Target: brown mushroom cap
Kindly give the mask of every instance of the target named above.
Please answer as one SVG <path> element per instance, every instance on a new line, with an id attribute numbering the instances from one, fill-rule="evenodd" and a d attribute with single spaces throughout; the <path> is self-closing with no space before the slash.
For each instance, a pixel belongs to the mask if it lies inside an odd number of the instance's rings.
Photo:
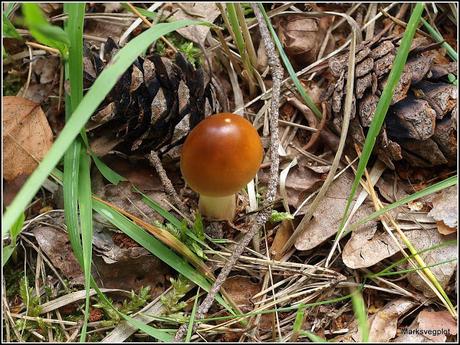
<path id="1" fill-rule="evenodd" d="M 210 116 L 199 123 L 189 134 L 182 148 L 181 159 L 181 167 L 182 175 L 193 190 L 206 196 L 217 197 L 227 196 L 235 193 L 242 189 L 257 173 L 263 158 L 263 150 L 260 138 L 252 124 L 241 116 L 230 113 L 222 113 Z"/>

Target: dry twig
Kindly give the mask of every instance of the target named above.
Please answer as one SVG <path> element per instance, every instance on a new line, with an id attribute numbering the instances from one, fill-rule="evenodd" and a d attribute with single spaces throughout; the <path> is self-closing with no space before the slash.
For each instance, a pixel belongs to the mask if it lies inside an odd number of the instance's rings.
<path id="1" fill-rule="evenodd" d="M 150 155 L 149 154 L 148 159 L 150 163 L 156 170 L 160 178 L 162 184 L 165 190 L 165 191 L 178 208 L 182 214 L 189 216 L 189 212 L 179 197 L 165 171 L 162 164 L 160 159 L 155 151 L 151 150 Z"/>
<path id="2" fill-rule="evenodd" d="M 278 129 L 278 123 L 280 100 L 281 83 L 283 75 L 283 71 L 273 42 L 264 19 L 259 9 L 257 4 L 251 4 L 257 19 L 262 39 L 264 43 L 268 58 L 268 63 L 270 67 L 272 76 L 273 83 L 270 116 L 270 130 L 271 134 L 270 147 L 270 154 L 272 163 L 270 170 L 270 177 L 264 202 L 264 206 L 271 205 L 276 198 L 276 194 L 278 182 L 279 158 L 278 153 L 279 142 Z M 260 227 L 264 225 L 271 213 L 272 206 L 264 208 L 257 216 L 253 225 L 236 247 L 230 258 L 222 269 L 220 273 L 205 299 L 197 310 L 195 320 L 201 320 L 211 306 L 216 295 L 225 281 L 240 256 Z M 179 329 L 175 337 L 175 341 L 182 340 L 187 331 L 188 325 L 184 324 Z"/>

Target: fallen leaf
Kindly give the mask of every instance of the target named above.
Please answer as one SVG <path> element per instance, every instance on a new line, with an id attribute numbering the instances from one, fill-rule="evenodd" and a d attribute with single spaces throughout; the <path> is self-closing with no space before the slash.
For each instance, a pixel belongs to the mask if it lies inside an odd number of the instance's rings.
<path id="1" fill-rule="evenodd" d="M 396 338 L 393 342 L 404 343 L 437 342 L 446 342 L 448 336 L 453 336 L 457 334 L 457 323 L 447 311 L 441 311 L 437 312 L 423 309 L 409 327 L 403 328 L 401 331 L 401 335 Z"/>
<path id="2" fill-rule="evenodd" d="M 415 306 L 414 302 L 408 299 L 400 298 L 390 302 L 381 309 L 374 315 L 370 317 L 369 322 L 370 322 L 369 333 L 369 341 L 374 342 L 387 342 L 395 337 L 397 334 L 398 319 Z"/>
<path id="3" fill-rule="evenodd" d="M 30 175 L 23 175 L 21 174 L 13 179 L 8 181 L 5 180 L 3 186 L 3 202 L 5 206 L 8 206 L 13 200 L 26 181 L 29 176 Z"/>
<path id="4" fill-rule="evenodd" d="M 440 221 L 437 221 L 436 223 L 439 233 L 443 235 L 449 235 L 453 233 L 457 232 L 457 227 L 451 227 L 447 226 L 444 222 Z"/>
<path id="5" fill-rule="evenodd" d="M 291 206 L 297 209 L 305 199 L 320 183 L 324 181 L 324 175 L 314 172 L 308 165 L 307 160 L 300 157 L 298 157 L 298 163 L 289 170 L 285 183 L 285 191 L 287 196 L 286 200 L 289 206 Z M 259 171 L 259 181 L 262 183 L 268 183 L 269 175 L 268 171 Z M 297 214 L 300 215 L 304 214 L 305 207 Z"/>
<path id="6" fill-rule="evenodd" d="M 84 283 L 83 273 L 73 253 L 69 238 L 64 232 L 48 226 L 40 226 L 34 228 L 33 231 L 38 244 L 41 249 L 50 260 L 55 267 L 61 271 L 63 275 L 67 278 L 74 284 L 80 285 Z"/>
<path id="7" fill-rule="evenodd" d="M 398 320 L 414 307 L 417 303 L 405 298 L 399 298 L 388 303 L 374 314 L 370 316 L 368 321 L 369 325 L 369 342 L 388 342 L 397 336 Z M 355 319 L 349 326 L 350 331 L 346 334 L 337 338 L 341 342 L 361 342 L 361 337 L 357 320 Z"/>
<path id="8" fill-rule="evenodd" d="M 292 220 L 283 220 L 279 226 L 277 230 L 272 244 L 270 250 L 271 255 L 273 256 L 275 260 L 280 260 L 282 257 L 282 250 L 285 244 L 293 233 L 293 225 Z"/>
<path id="9" fill-rule="evenodd" d="M 11 180 L 20 175 L 27 175 L 33 172 L 37 166 L 39 161 L 43 158 L 53 143 L 53 135 L 45 114 L 38 104 L 21 97 L 13 96 L 3 96 L 3 177 L 7 180 Z"/>
<path id="10" fill-rule="evenodd" d="M 452 186 L 443 190 L 436 195 L 432 200 L 433 206 L 432 210 L 427 215 L 432 217 L 438 221 L 442 221 L 449 227 L 453 228 L 457 227 L 458 214 L 457 199 L 458 196 L 456 186 Z"/>
<path id="11" fill-rule="evenodd" d="M 192 2 L 188 3 L 184 2 L 177 10 L 172 17 L 175 20 L 189 19 L 202 20 L 213 23 L 220 14 L 220 12 L 215 3 L 211 2 L 193 3 Z M 201 25 L 193 25 L 176 31 L 185 38 L 200 45 L 204 46 L 205 39 L 210 30 L 210 27 Z M 201 17 L 194 16 L 193 14 L 201 15 Z"/>
<path id="12" fill-rule="evenodd" d="M 314 248 L 325 241 L 332 236 L 337 233 L 341 221 L 345 210 L 346 201 L 353 182 L 353 175 L 347 172 L 341 175 L 337 180 L 333 182 L 313 214 L 312 219 L 296 241 L 295 246 L 298 250 L 309 250 Z M 363 204 L 352 218 L 352 223 L 372 212 L 372 208 Z M 365 231 L 375 232 L 376 222 L 371 222 L 361 226 L 358 230 Z"/>
<path id="13" fill-rule="evenodd" d="M 325 38 L 326 33 L 331 21 L 331 17 L 315 18 L 309 18 L 299 14 L 291 14 L 283 16 L 276 20 L 278 28 L 278 35 L 285 48 L 286 53 L 299 67 L 303 67 L 316 61 L 320 49 Z M 334 39 L 330 39 L 325 52 L 326 55 L 330 51 L 334 44 Z"/>
<path id="14" fill-rule="evenodd" d="M 225 282 L 223 286 L 227 293 L 241 310 L 243 312 L 249 312 L 253 309 L 254 305 L 252 299 L 252 297 L 261 291 L 262 284 L 253 282 L 250 277 L 240 276 L 233 276 L 228 278 Z"/>

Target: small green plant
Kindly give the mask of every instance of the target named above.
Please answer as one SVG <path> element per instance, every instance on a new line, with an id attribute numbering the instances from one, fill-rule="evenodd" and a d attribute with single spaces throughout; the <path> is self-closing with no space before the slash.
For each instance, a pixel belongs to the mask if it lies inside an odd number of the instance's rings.
<path id="1" fill-rule="evenodd" d="M 184 315 L 181 311 L 187 305 L 186 302 L 180 300 L 186 295 L 186 294 L 190 289 L 191 284 L 189 280 L 180 274 L 177 279 L 171 278 L 170 281 L 172 285 L 172 290 L 165 295 L 161 296 L 160 300 L 164 307 L 163 315 L 167 316 L 178 322 L 182 322 L 186 319 Z"/>
<path id="2" fill-rule="evenodd" d="M 157 221 L 154 222 L 154 225 L 162 228 L 168 231 L 173 235 L 180 240 L 199 257 L 203 259 L 207 259 L 207 256 L 205 255 L 200 242 L 203 243 L 205 239 L 204 228 L 201 215 L 197 214 L 194 224 L 190 229 L 185 220 L 180 223 L 180 225 L 167 222 L 163 224 Z"/>
<path id="3" fill-rule="evenodd" d="M 25 275 L 19 280 L 19 294 L 21 298 L 26 309 L 26 316 L 35 317 L 37 318 L 36 321 L 27 320 L 23 319 L 18 319 L 16 322 L 16 327 L 20 332 L 36 330 L 38 328 L 44 332 L 47 328 L 47 324 L 37 317 L 40 315 L 42 309 L 40 305 L 40 300 L 39 296 L 35 295 L 33 287 L 29 287 L 28 280 L 27 276 Z M 26 339 L 30 336 L 27 334 L 23 334 L 23 338 Z"/>
<path id="4" fill-rule="evenodd" d="M 273 210 L 270 217 L 269 221 L 272 223 L 280 222 L 284 220 L 290 220 L 294 219 L 294 216 L 288 212 L 281 212 L 274 210 Z"/>
<path id="5" fill-rule="evenodd" d="M 22 229 L 25 218 L 25 216 L 23 212 L 11 228 L 10 231 L 10 237 L 11 243 L 3 248 L 2 259 L 2 267 L 7 263 L 11 256 L 15 257 L 16 253 L 16 246 L 17 238 Z"/>
<path id="6" fill-rule="evenodd" d="M 189 41 L 176 33 L 172 33 L 164 36 L 169 41 L 176 47 L 179 52 L 183 53 L 188 62 L 189 62 L 195 67 L 202 65 L 203 61 L 202 51 L 193 42 Z M 155 52 L 161 56 L 166 55 L 166 45 L 163 41 L 159 40 L 155 43 Z"/>
<path id="7" fill-rule="evenodd" d="M 20 281 L 19 290 L 20 296 L 26 308 L 26 315 L 33 317 L 40 315 L 41 311 L 40 301 L 39 296 L 34 295 L 34 289 L 28 285 L 28 281 L 27 276 L 23 276 Z"/>
<path id="8" fill-rule="evenodd" d="M 107 319 L 102 322 L 106 326 L 111 326 L 120 322 L 121 320 L 120 312 L 127 315 L 131 314 L 138 311 L 142 307 L 146 305 L 149 301 L 151 297 L 150 292 L 150 286 L 145 287 L 141 287 L 138 293 L 131 291 L 129 299 L 124 300 L 121 306 L 118 307 L 118 313 L 113 307 L 113 301 L 109 298 L 106 300 L 102 299 L 98 299 L 97 303 L 93 305 L 93 307 L 102 309 Z"/>

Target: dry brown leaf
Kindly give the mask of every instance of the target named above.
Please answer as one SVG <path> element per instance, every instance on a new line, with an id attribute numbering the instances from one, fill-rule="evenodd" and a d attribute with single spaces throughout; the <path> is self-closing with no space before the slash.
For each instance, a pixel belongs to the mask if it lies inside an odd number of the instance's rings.
<path id="1" fill-rule="evenodd" d="M 275 260 L 280 260 L 282 257 L 282 249 L 292 234 L 294 229 L 291 220 L 283 220 L 279 226 L 270 249 L 271 254 Z"/>
<path id="2" fill-rule="evenodd" d="M 437 312 L 424 309 L 419 313 L 417 317 L 410 326 L 401 330 L 401 335 L 394 340 L 396 342 L 412 343 L 429 342 L 446 342 L 448 336 L 453 336 L 457 334 L 457 323 L 447 311 L 441 311 Z"/>
<path id="3" fill-rule="evenodd" d="M 182 3 L 172 17 L 175 20 L 189 19 L 202 20 L 213 23 L 220 14 L 220 12 L 215 3 L 211 2 L 194 3 L 190 2 L 191 3 Z M 208 33 L 209 33 L 210 27 L 201 25 L 193 25 L 176 31 L 185 38 L 200 45 L 204 46 L 204 42 Z M 201 17 L 194 16 L 195 13 Z"/>
<path id="4" fill-rule="evenodd" d="M 278 23 L 278 35 L 285 48 L 287 54 L 299 67 L 303 67 L 315 61 L 317 57 L 325 37 L 328 27 L 331 22 L 331 17 L 315 18 L 308 18 L 301 14 L 291 14 L 283 16 L 276 20 Z M 327 54 L 334 45 L 334 40 L 331 36 L 326 49 L 325 54 Z"/>
<path id="5" fill-rule="evenodd" d="M 415 303 L 409 299 L 401 298 L 390 302 L 369 319 L 370 324 L 369 333 L 369 341 L 374 342 L 387 342 L 395 337 L 397 333 L 398 319 L 407 313 L 410 309 L 414 307 Z"/>
<path id="6" fill-rule="evenodd" d="M 7 180 L 11 180 L 20 175 L 29 174 L 36 168 L 38 164 L 36 160 L 40 161 L 45 155 L 53 143 L 53 135 L 47 119 L 40 105 L 21 97 L 11 96 L 3 96 L 3 160 L 3 177 Z"/>
<path id="7" fill-rule="evenodd" d="M 438 221 L 442 221 L 449 227 L 453 228 L 457 227 L 458 214 L 457 199 L 457 193 L 456 186 L 452 186 L 438 193 L 432 200 L 433 206 L 432 210 L 427 215 L 432 217 Z"/>
<path id="8" fill-rule="evenodd" d="M 225 282 L 223 286 L 227 293 L 238 306 L 242 312 L 249 312 L 253 309 L 254 305 L 252 299 L 252 297 L 261 291 L 262 284 L 253 282 L 250 277 L 240 276 L 234 276 L 228 278 Z"/>
<path id="9" fill-rule="evenodd" d="M 446 225 L 443 221 L 437 221 L 436 224 L 437 224 L 437 228 L 440 234 L 445 235 L 449 235 L 453 233 L 457 232 L 457 227 L 450 227 Z"/>
<path id="10" fill-rule="evenodd" d="M 56 268 L 60 270 L 64 276 L 70 280 L 74 284 L 80 285 L 84 283 L 83 273 L 73 253 L 68 236 L 62 231 L 60 231 L 53 227 L 43 226 L 39 226 L 34 229 L 33 232 L 40 248 L 47 256 Z"/>
<path id="11" fill-rule="evenodd" d="M 369 317 L 369 341 L 374 342 L 388 342 L 397 336 L 398 319 L 403 316 L 415 306 L 415 302 L 405 298 L 399 298 L 388 303 L 373 315 Z M 350 331 L 343 336 L 336 338 L 342 342 L 360 342 L 361 338 L 357 321 L 355 319 L 349 327 Z"/>
<path id="12" fill-rule="evenodd" d="M 337 180 L 333 182 L 314 213 L 312 219 L 305 230 L 301 233 L 294 246 L 299 250 L 309 250 L 314 248 L 325 241 L 336 233 L 343 216 L 347 199 L 353 180 L 353 175 L 347 172 L 341 175 Z M 352 223 L 365 216 L 370 213 L 372 209 L 363 205 L 358 210 L 352 219 Z M 375 221 L 361 226 L 358 230 L 375 232 Z"/>
<path id="13" fill-rule="evenodd" d="M 320 183 L 324 181 L 324 175 L 315 172 L 309 168 L 307 160 L 301 157 L 297 157 L 299 163 L 290 169 L 286 178 L 285 189 L 287 196 L 287 204 L 297 209 L 305 199 Z M 259 182 L 264 183 L 262 184 L 268 183 L 269 175 L 268 171 L 261 170 L 259 173 Z M 304 214 L 305 207 L 297 214 L 300 215 Z"/>

